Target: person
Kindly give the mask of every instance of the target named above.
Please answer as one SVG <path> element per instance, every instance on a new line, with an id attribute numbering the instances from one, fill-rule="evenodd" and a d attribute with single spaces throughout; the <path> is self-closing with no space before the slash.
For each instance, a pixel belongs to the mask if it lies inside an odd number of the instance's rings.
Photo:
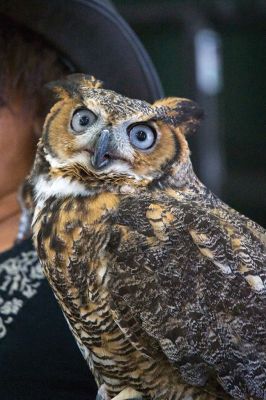
<path id="1" fill-rule="evenodd" d="M 0 65 L 1 88 L 0 129 L 0 147 L 1 151 L 0 166 L 0 247 L 2 253 L 0 257 L 0 335 L 1 341 L 0 354 L 0 399 L 30 398 L 32 393 L 38 399 L 46 398 L 82 399 L 95 398 L 96 388 L 94 381 L 74 342 L 44 277 L 30 238 L 12 246 L 17 237 L 21 210 L 17 200 L 18 190 L 29 172 L 34 158 L 36 144 L 41 132 L 43 119 L 49 108 L 49 102 L 46 94 L 43 94 L 42 86 L 47 82 L 59 78 L 68 73 L 68 68 L 59 60 L 56 53 L 40 36 L 14 24 L 10 19 L 0 17 L 0 57 L 3 61 Z M 43 57 L 40 64 L 40 53 Z"/>
<path id="2" fill-rule="evenodd" d="M 92 6 L 90 15 L 94 18 L 83 25 L 83 31 L 95 28 L 96 18 L 99 25 L 104 23 L 104 30 L 110 22 L 110 30 L 117 42 L 123 40 L 123 46 L 111 46 L 100 37 L 94 42 L 111 51 L 110 58 L 113 62 L 109 69 L 102 65 L 102 55 L 95 61 L 96 56 L 92 47 L 87 48 L 87 41 L 80 45 L 84 51 L 74 52 L 82 40 L 78 34 L 73 44 L 73 33 L 64 28 L 72 18 L 78 28 L 79 19 L 84 18 L 83 7 L 79 2 L 72 1 L 73 8 L 62 8 L 61 0 L 46 2 L 47 9 L 45 14 L 42 8 L 44 2 L 27 0 L 22 1 L 10 0 L 0 4 L 0 165 L 0 361 L 0 398 L 4 400 L 44 399 L 49 400 L 94 399 L 97 392 L 96 384 L 75 342 L 42 272 L 30 237 L 21 239 L 19 232 L 19 223 L 21 219 L 21 210 L 18 198 L 19 190 L 32 165 L 35 153 L 36 144 L 41 133 L 43 121 L 52 101 L 43 87 L 45 83 L 59 78 L 73 71 L 99 73 L 108 86 L 134 97 L 141 97 L 151 101 L 161 96 L 161 88 L 155 72 L 143 49 L 133 34 L 111 7 L 99 10 L 94 8 L 97 1 L 85 2 L 87 7 Z M 63 14 L 61 22 L 64 33 L 47 37 L 56 30 L 52 22 L 53 9 L 57 5 Z M 131 36 L 123 37 L 121 29 L 126 30 Z M 111 14 L 110 20 L 106 21 L 106 9 Z M 117 68 L 120 68 L 120 76 L 122 80 L 117 80 Z M 39 15 L 30 15 L 29 21 L 26 20 L 31 11 Z M 120 24 L 114 24 L 114 14 Z M 140 80 L 144 82 L 141 87 L 137 84 Z M 45 30 L 42 24 L 45 15 Z M 122 79 L 130 73 L 129 79 Z M 39 3 L 39 7 L 34 8 L 34 4 Z"/>

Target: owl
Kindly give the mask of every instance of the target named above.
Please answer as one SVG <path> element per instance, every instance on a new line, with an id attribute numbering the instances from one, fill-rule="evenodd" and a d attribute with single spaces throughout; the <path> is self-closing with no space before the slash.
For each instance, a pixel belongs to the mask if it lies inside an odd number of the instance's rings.
<path id="1" fill-rule="evenodd" d="M 46 119 L 29 183 L 33 189 L 34 203 L 33 232 L 34 240 L 44 271 L 76 340 L 93 373 L 99 388 L 98 399 L 123 400 L 128 399 L 165 400 L 266 399 L 266 379 L 265 234 L 264 229 L 225 204 L 202 184 L 193 171 L 186 135 L 197 130 L 203 111 L 192 101 L 180 98 L 169 98 L 158 100 L 153 104 L 125 97 L 113 91 L 102 88 L 102 83 L 91 76 L 76 74 L 50 85 L 58 99 Z"/>

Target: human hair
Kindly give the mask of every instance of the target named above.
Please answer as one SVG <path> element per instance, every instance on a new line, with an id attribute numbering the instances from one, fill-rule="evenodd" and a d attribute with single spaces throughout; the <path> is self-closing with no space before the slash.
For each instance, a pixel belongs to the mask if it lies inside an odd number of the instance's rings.
<path id="1" fill-rule="evenodd" d="M 0 106 L 8 106 L 14 97 L 18 97 L 22 100 L 23 106 L 27 110 L 33 111 L 33 116 L 39 119 L 43 119 L 50 107 L 51 103 L 51 97 L 47 95 L 47 91 L 43 89 L 45 83 L 60 78 L 69 72 L 68 66 L 64 65 L 57 51 L 40 35 L 16 23 L 10 18 L 0 14 Z"/>

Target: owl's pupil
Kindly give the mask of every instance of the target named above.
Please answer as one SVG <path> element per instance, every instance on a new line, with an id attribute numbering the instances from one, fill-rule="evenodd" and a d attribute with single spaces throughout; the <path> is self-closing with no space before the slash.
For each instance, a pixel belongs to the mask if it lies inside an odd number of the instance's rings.
<path id="1" fill-rule="evenodd" d="M 88 117 L 84 115 L 85 116 L 80 117 L 79 123 L 81 126 L 85 126 L 89 124 L 89 119 Z"/>
<path id="2" fill-rule="evenodd" d="M 145 131 L 138 131 L 136 135 L 138 140 L 141 141 L 145 141 L 147 137 L 147 135 Z"/>

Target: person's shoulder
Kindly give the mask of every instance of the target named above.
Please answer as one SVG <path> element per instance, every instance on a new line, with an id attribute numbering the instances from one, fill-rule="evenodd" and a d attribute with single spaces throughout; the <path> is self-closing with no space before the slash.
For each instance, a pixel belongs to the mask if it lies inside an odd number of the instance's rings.
<path id="1" fill-rule="evenodd" d="M 29 239 L 15 245 L 10 249 L 0 254 L 0 339 L 3 339 L 7 334 L 10 328 L 17 318 L 23 308 L 31 298 L 37 294 L 38 288 L 41 284 L 44 278 L 36 252 L 33 247 L 31 239 Z"/>

